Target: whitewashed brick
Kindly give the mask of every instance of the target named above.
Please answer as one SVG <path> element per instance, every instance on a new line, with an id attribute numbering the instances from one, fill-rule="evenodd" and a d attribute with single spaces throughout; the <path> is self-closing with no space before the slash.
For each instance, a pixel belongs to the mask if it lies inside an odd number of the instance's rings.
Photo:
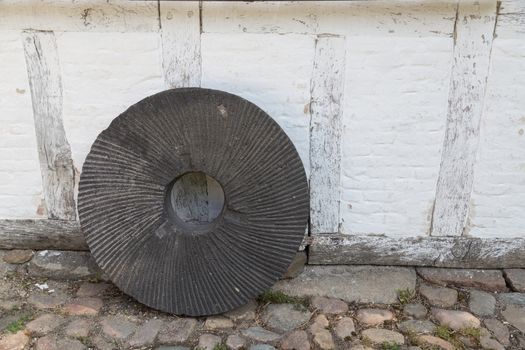
<path id="1" fill-rule="evenodd" d="M 310 95 L 310 79 L 313 67 L 314 45 L 314 38 L 306 35 L 248 34 L 203 34 L 201 41 L 202 63 L 202 87 L 220 89 L 239 95 L 254 103 L 264 110 L 277 121 L 291 139 L 297 149 L 307 172 L 309 168 L 309 131 L 310 115 L 309 111 Z"/>
<path id="2" fill-rule="evenodd" d="M 524 237 L 525 233 L 523 229 L 525 213 L 525 49 L 525 37 L 520 39 L 512 38 L 499 38 L 494 41 L 492 52 L 492 66 L 488 81 L 484 114 L 482 120 L 478 158 L 474 171 L 474 186 L 471 202 L 469 226 L 467 230 L 471 235 L 481 237 Z"/>
<path id="3" fill-rule="evenodd" d="M 0 31 L 0 155 L 0 219 L 7 218 L 15 219 L 22 218 L 43 218 L 45 212 L 42 208 L 37 214 L 38 207 L 42 200 L 42 182 L 37 151 L 32 105 L 20 31 Z"/>
<path id="4" fill-rule="evenodd" d="M 64 110 L 64 125 L 71 148 L 75 167 L 80 170 L 91 145 L 101 131 L 108 127 L 111 121 L 131 105 L 148 96 L 165 89 L 161 70 L 160 51 L 160 36 L 155 33 L 63 33 L 57 36 L 57 42 L 63 78 Z"/>
<path id="5" fill-rule="evenodd" d="M 341 232 L 346 233 L 367 233 L 395 235 L 424 235 L 428 233 L 444 135 L 452 50 L 452 40 L 444 38 L 406 38 L 348 37 L 347 42 L 347 54 L 343 140 L 342 173 Z"/>

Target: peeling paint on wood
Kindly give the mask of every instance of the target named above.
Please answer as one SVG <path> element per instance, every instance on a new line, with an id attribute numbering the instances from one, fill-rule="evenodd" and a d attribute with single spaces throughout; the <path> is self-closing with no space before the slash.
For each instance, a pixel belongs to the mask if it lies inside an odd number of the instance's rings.
<path id="1" fill-rule="evenodd" d="M 23 33 L 24 48 L 32 99 L 33 111 L 43 185 L 44 198 L 49 219 L 70 220 L 75 220 L 76 216 L 74 196 L 75 177 L 70 147 L 65 134 L 62 117 L 62 86 L 57 49 L 54 33 L 50 32 L 38 32 L 32 31 Z"/>
<path id="2" fill-rule="evenodd" d="M 474 175 L 473 171 L 479 142 L 479 132 L 487 81 L 494 30 L 496 19 L 497 4 L 496 0 L 485 1 L 461 0 L 459 4 L 456 25 L 454 55 L 449 96 L 449 102 L 446 131 L 442 154 L 441 167 L 437 185 L 436 196 L 431 229 L 431 236 L 458 236 L 462 234 L 466 225 Z"/>
<path id="3" fill-rule="evenodd" d="M 156 1 L 95 0 L 86 1 L 65 0 L 1 0 L 0 5 L 0 30 L 27 30 L 25 29 L 81 32 L 85 31 L 94 32 L 143 32 L 158 31 L 158 7 Z"/>
<path id="4" fill-rule="evenodd" d="M 525 238 L 502 239 L 498 238 L 446 237 L 397 237 L 362 235 L 346 235 L 332 234 L 315 236 L 309 250 L 309 264 L 362 264 L 385 265 L 428 266 L 463 268 L 498 268 L 525 267 Z"/>
<path id="5" fill-rule="evenodd" d="M 165 81 L 168 88 L 192 87 L 199 87 L 201 82 L 201 63 L 200 40 L 200 10 L 198 1 L 178 2 L 169 2 L 161 1 L 159 4 L 162 45 L 162 63 Z"/>
<path id="6" fill-rule="evenodd" d="M 398 1 L 346 1 L 342 2 L 328 1 L 313 1 L 311 2 L 224 2 L 220 3 L 208 2 L 203 3 L 204 16 L 203 31 L 207 33 L 274 33 L 285 34 L 289 33 L 318 34 L 327 33 L 352 36 L 414 36 L 418 37 L 429 36 L 449 37 L 452 35 L 456 4 L 456 1 L 430 1 L 426 2 Z"/>
<path id="7" fill-rule="evenodd" d="M 339 212 L 340 200 L 341 150 L 341 133 L 342 103 L 344 80 L 345 50 L 345 38 L 334 36 L 319 36 L 316 42 L 313 70 L 311 84 L 311 93 L 310 150 L 310 230 L 312 234 L 331 232 L 337 232 L 340 220 Z"/>

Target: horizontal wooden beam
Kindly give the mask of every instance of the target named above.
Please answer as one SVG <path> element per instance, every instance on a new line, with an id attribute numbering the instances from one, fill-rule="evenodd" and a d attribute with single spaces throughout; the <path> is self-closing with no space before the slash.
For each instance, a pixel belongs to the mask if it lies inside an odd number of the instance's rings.
<path id="1" fill-rule="evenodd" d="M 32 249 L 39 250 L 46 249 L 69 250 L 87 250 L 88 248 L 80 229 L 79 221 L 51 220 L 0 220 L 0 249 Z"/>
<path id="2" fill-rule="evenodd" d="M 324 234 L 309 237 L 304 243 L 309 245 L 309 264 L 319 265 L 328 264 L 341 264 L 356 265 L 360 264 L 377 265 L 427 266 L 459 268 L 525 268 L 525 238 L 484 238 L 462 237 L 394 237 L 375 235 L 356 235 Z M 25 249 L 88 250 L 78 222 L 59 220 L 0 220 L 0 249 Z"/>
<path id="3" fill-rule="evenodd" d="M 371 235 L 351 235 L 327 234 L 313 237 L 309 249 L 309 264 L 353 264 L 386 265 L 425 266 L 460 268 L 525 268 L 525 238 L 484 238 L 462 237 L 394 237 Z"/>

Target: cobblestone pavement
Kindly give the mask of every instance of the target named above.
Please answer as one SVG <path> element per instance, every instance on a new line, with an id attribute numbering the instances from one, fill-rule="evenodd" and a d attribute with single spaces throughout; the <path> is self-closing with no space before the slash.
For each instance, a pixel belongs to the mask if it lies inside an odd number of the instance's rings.
<path id="1" fill-rule="evenodd" d="M 62 252 L 0 251 L 0 350 L 23 349 L 62 349 L 66 350 L 87 349 L 208 349 L 212 350 L 237 349 L 263 350 L 276 349 L 443 349 L 525 349 L 525 270 L 474 270 L 364 266 L 306 266 L 303 272 L 299 262 L 289 272 L 290 279 L 283 279 L 259 298 L 238 309 L 222 315 L 198 318 L 179 317 L 152 310 L 132 300 L 103 278 L 86 253 Z"/>

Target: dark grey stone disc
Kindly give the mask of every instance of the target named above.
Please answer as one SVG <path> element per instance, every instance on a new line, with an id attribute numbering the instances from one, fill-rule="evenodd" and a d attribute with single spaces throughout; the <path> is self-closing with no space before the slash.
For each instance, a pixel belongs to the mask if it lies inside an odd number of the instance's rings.
<path id="1" fill-rule="evenodd" d="M 304 234 L 309 212 L 309 203 L 307 179 L 302 163 L 294 146 L 283 130 L 262 110 L 250 102 L 232 94 L 208 89 L 186 88 L 165 91 L 146 98 L 131 107 L 115 119 L 96 139 L 84 164 L 79 185 L 78 208 L 81 226 L 95 260 L 122 291 L 150 307 L 172 313 L 197 316 L 221 313 L 242 305 L 268 288 L 284 273 L 298 249 Z M 174 180 L 189 172 L 202 172 L 212 177 L 221 185 L 224 193 L 224 206 L 217 219 L 198 229 L 174 219 L 169 212 L 168 192 Z"/>

